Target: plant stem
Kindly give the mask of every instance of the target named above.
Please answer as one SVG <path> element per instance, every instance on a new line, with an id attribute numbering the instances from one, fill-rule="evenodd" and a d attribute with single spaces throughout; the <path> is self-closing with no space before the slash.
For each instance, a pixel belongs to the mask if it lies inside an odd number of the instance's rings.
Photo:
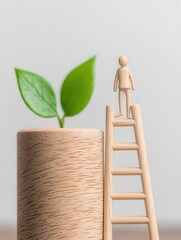
<path id="1" fill-rule="evenodd" d="M 59 115 L 57 115 L 58 120 L 60 127 L 60 128 L 64 128 L 64 122 L 65 116 L 64 114 L 62 118 L 61 119 Z"/>

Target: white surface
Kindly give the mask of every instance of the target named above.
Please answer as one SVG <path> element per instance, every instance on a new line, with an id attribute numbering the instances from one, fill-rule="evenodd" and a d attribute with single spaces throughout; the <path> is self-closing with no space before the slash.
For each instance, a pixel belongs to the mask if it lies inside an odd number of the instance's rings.
<path id="1" fill-rule="evenodd" d="M 92 100 L 86 110 L 76 117 L 71 118 L 66 120 L 66 127 L 81 127 L 104 128 L 105 104 L 117 104 L 117 95 L 112 92 L 113 83 L 115 72 L 118 66 L 117 61 L 118 56 L 125 54 L 128 58 L 130 67 L 134 75 L 136 84 L 136 90 L 132 95 L 133 102 L 139 103 L 141 107 L 148 153 L 156 210 L 159 221 L 168 221 L 181 223 L 181 193 L 180 189 L 181 177 L 180 171 L 181 167 L 180 153 L 181 135 L 181 112 L 180 108 L 181 96 L 180 92 L 181 80 L 180 66 L 181 62 L 181 2 L 177 0 L 173 1 L 115 0 L 87 0 L 56 0 L 52 1 L 46 0 L 16 1 L 0 0 L 0 105 L 1 109 L 0 122 L 0 149 L 1 153 L 0 166 L 0 223 L 16 222 L 16 134 L 18 130 L 26 128 L 45 127 L 58 127 L 56 119 L 43 119 L 36 116 L 26 108 L 19 94 L 13 68 L 17 67 L 38 73 L 48 79 L 56 90 L 57 96 L 59 91 L 61 81 L 70 69 L 91 56 L 97 53 L 96 87 Z M 120 212 L 121 206 L 116 205 L 113 212 Z M 117 187 L 122 182 L 116 182 Z"/>

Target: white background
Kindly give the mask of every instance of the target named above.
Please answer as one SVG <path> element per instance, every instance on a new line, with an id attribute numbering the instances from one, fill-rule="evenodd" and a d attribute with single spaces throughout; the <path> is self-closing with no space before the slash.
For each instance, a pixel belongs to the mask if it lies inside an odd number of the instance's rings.
<path id="1" fill-rule="evenodd" d="M 59 127 L 56 119 L 45 119 L 38 117 L 28 110 L 20 97 L 14 72 L 14 66 L 38 73 L 48 79 L 56 90 L 58 96 L 61 83 L 66 74 L 77 65 L 95 54 L 97 55 L 96 70 L 96 87 L 91 101 L 88 107 L 79 115 L 66 120 L 66 127 L 104 128 L 105 123 L 105 105 L 114 104 L 117 111 L 117 95 L 113 93 L 112 88 L 115 72 L 118 66 L 117 60 L 120 55 L 127 55 L 136 83 L 136 90 L 132 95 L 132 102 L 140 104 L 148 153 L 156 211 L 159 222 L 169 222 L 181 224 L 181 146 L 181 111 L 180 107 L 181 93 L 181 4 L 179 0 L 172 1 L 118 0 L 52 0 L 33 0 L 29 1 L 19 0 L 14 1 L 6 0 L 0 0 L 0 155 L 0 224 L 14 224 L 16 220 L 16 134 L 20 129 L 42 127 Z M 120 211 L 120 206 L 116 205 L 114 209 L 115 214 Z M 114 187 L 119 187 L 120 181 L 116 181 Z M 132 209 L 137 211 L 137 207 Z"/>

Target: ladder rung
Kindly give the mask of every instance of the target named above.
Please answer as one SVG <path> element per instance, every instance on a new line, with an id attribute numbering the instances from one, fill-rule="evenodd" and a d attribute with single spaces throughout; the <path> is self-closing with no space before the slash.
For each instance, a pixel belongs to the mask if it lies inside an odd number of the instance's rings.
<path id="1" fill-rule="evenodd" d="M 138 149 L 138 145 L 135 143 L 115 143 L 112 145 L 114 151 L 115 150 L 137 150 Z"/>
<path id="2" fill-rule="evenodd" d="M 117 127 L 122 126 L 134 126 L 136 122 L 135 120 L 131 119 L 121 119 L 117 118 L 119 119 L 114 119 L 113 122 L 114 127 L 115 126 L 119 126 Z"/>
<path id="3" fill-rule="evenodd" d="M 141 193 L 137 192 L 125 192 L 121 193 L 113 193 L 111 196 L 113 200 L 136 200 L 145 199 L 146 197 L 146 195 L 145 194 L 140 192 Z"/>
<path id="4" fill-rule="evenodd" d="M 116 168 L 112 170 L 112 174 L 115 175 L 140 175 L 142 174 L 142 170 L 139 168 L 117 168 L 116 170 Z"/>
<path id="5" fill-rule="evenodd" d="M 125 216 L 127 217 L 113 217 L 111 218 L 111 222 L 114 224 L 147 224 L 149 223 L 149 219 L 146 217 L 141 216 L 133 217 Z"/>

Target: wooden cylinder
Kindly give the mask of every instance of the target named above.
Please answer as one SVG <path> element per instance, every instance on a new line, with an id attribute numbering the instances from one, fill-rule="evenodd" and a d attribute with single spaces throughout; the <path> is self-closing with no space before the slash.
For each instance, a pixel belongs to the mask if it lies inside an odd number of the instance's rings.
<path id="1" fill-rule="evenodd" d="M 17 136 L 18 148 L 18 220 L 18 240 L 50 240 L 91 240 L 103 240 L 103 131 L 96 129 L 34 129 L 19 132 Z"/>

